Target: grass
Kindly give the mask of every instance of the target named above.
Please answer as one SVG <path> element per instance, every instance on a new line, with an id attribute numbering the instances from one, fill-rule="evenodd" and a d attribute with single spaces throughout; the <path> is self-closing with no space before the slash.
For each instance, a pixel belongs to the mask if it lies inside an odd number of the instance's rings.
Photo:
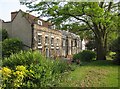
<path id="1" fill-rule="evenodd" d="M 111 61 L 92 61 L 94 62 L 86 63 L 85 64 L 81 66 L 77 66 L 75 69 L 75 70 L 65 74 L 64 75 L 60 84 L 61 87 L 118 87 L 118 66 L 111 63 Z"/>

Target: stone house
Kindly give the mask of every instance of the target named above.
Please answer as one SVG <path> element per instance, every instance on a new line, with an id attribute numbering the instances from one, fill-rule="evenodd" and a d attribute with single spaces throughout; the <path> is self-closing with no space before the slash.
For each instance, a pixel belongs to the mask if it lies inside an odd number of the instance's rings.
<path id="1" fill-rule="evenodd" d="M 61 30 L 59 30 L 51 29 L 52 24 L 41 19 L 32 15 L 26 13 L 20 10 L 16 12 L 11 12 L 11 21 L 7 22 L 3 22 L 2 24 L 2 28 L 6 29 L 8 33 L 10 38 L 16 38 L 20 39 L 23 43 L 24 45 L 24 49 L 28 49 L 30 48 L 34 50 L 38 50 L 44 55 L 47 57 L 69 57 L 67 58 L 72 57 L 72 55 L 81 51 L 81 44 L 80 37 L 77 35 L 67 31 Z"/>

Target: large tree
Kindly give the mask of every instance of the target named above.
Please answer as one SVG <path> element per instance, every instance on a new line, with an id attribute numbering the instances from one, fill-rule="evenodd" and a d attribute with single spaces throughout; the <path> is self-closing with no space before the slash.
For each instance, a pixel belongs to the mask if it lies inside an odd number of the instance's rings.
<path id="1" fill-rule="evenodd" d="M 51 22 L 57 26 L 58 26 L 59 29 L 64 28 L 65 30 L 65 28 L 72 31 L 77 33 L 80 29 L 81 31 L 81 25 L 85 27 L 87 27 L 83 29 L 88 30 L 92 30 L 94 37 L 96 46 L 97 56 L 97 60 L 106 60 L 107 41 L 107 37 L 113 25 L 114 25 L 114 28 L 116 24 L 113 21 L 117 18 L 118 14 L 118 7 L 117 9 L 118 3 L 108 2 L 34 2 L 26 1 L 26 0 L 20 3 L 27 5 L 26 6 L 30 8 L 30 11 L 37 11 L 40 15 L 41 16 L 47 16 Z"/>

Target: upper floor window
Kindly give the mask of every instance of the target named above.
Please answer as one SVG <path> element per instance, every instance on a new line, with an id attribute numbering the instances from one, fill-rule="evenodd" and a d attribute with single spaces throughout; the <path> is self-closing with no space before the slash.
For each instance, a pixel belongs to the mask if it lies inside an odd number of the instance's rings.
<path id="1" fill-rule="evenodd" d="M 54 45 L 54 38 L 51 38 L 51 45 Z"/>
<path id="2" fill-rule="evenodd" d="M 42 21 L 40 20 L 38 20 L 38 24 L 41 25 L 42 25 Z"/>
<path id="3" fill-rule="evenodd" d="M 59 46 L 59 39 L 57 37 L 56 41 L 56 45 Z"/>

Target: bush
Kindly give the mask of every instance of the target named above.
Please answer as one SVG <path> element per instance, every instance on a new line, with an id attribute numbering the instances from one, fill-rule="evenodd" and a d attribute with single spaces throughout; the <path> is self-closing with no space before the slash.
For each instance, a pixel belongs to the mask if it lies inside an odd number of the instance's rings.
<path id="1" fill-rule="evenodd" d="M 83 61 L 87 61 L 85 62 L 90 61 L 92 60 L 92 59 L 96 57 L 96 53 L 92 51 L 88 50 L 83 50 L 83 51 L 79 53 L 74 55 L 73 57 L 73 61 L 78 62 Z"/>
<path id="2" fill-rule="evenodd" d="M 115 63 L 120 64 L 120 37 L 117 38 L 117 39 L 113 41 L 110 47 L 110 50 L 114 52 L 116 52 L 115 58 L 114 61 Z"/>
<path id="3" fill-rule="evenodd" d="M 10 57 L 8 58 L 4 58 L 3 62 L 3 66 L 7 66 L 11 68 L 15 68 L 13 67 L 20 65 L 30 66 L 31 64 L 35 64 L 34 65 L 38 63 L 41 64 L 41 59 L 44 60 L 46 59 L 41 55 L 39 54 L 41 53 L 36 52 L 32 52 L 31 50 L 29 51 L 21 51 L 18 53 L 10 55 Z"/>
<path id="4" fill-rule="evenodd" d="M 23 42 L 17 39 L 5 39 L 2 43 L 2 56 L 5 57 L 9 57 L 11 54 L 16 53 L 18 53 L 21 49 L 22 51 L 22 45 L 23 47 L 22 43 Z"/>
<path id="5" fill-rule="evenodd" d="M 26 76 L 23 78 L 22 83 L 24 85 L 20 85 L 21 88 L 30 88 L 39 87 L 37 88 L 50 86 L 52 87 L 58 85 L 60 80 L 59 80 L 60 78 L 59 77 L 61 73 L 65 73 L 64 72 L 69 70 L 69 65 L 67 65 L 67 63 L 58 59 L 56 60 L 52 60 L 48 59 L 40 54 L 39 51 L 33 51 L 35 52 L 29 51 L 21 51 L 20 53 L 11 55 L 9 58 L 5 58 L 3 61 L 3 66 L 6 67 L 10 68 L 15 71 L 17 65 L 18 66 L 23 66 L 27 68 L 25 69 L 32 72 L 27 72 L 27 76 Z M 7 80 L 10 81 L 12 80 Z"/>
<path id="6" fill-rule="evenodd" d="M 21 86 L 25 83 L 23 83 L 24 79 L 28 74 L 29 73 L 32 71 L 28 71 L 25 66 L 20 65 L 22 66 L 18 66 L 14 69 L 16 70 L 13 70 L 7 67 L 3 67 L 1 71 L 0 72 L 2 76 L 2 84 L 3 82 L 2 88 L 8 88 L 6 89 L 12 88 L 16 88 Z"/>
<path id="7" fill-rule="evenodd" d="M 109 51 L 107 54 L 108 58 L 112 59 L 111 60 L 115 59 L 116 52 Z"/>
<path id="8" fill-rule="evenodd" d="M 8 34 L 6 30 L 4 29 L 0 29 L 0 34 L 2 35 L 2 39 L 0 39 L 0 41 L 2 41 L 8 38 Z"/>

